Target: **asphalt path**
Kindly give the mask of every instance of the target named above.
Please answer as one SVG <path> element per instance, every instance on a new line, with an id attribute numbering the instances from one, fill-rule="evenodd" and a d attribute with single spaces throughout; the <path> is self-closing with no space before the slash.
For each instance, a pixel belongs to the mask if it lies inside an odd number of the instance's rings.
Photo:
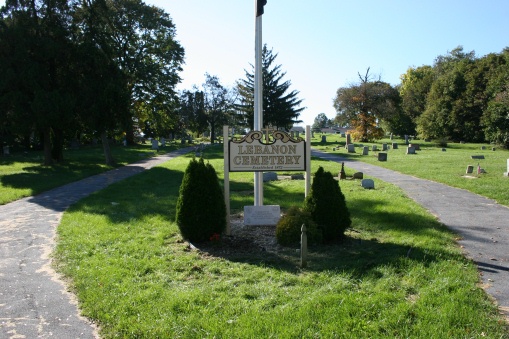
<path id="1" fill-rule="evenodd" d="M 188 148 L 138 162 L 30 197 L 0 206 L 0 338 L 99 338 L 97 328 L 88 320 L 80 316 L 75 298 L 67 289 L 65 282 L 52 268 L 50 256 L 55 246 L 55 231 L 65 210 L 74 203 L 94 192 L 192 150 Z M 340 163 L 344 162 L 347 167 L 401 187 L 408 196 L 426 208 L 444 224 L 461 236 L 460 243 L 466 254 L 478 265 L 484 287 L 496 300 L 501 310 L 507 315 L 509 310 L 509 250 L 509 209 L 491 200 L 464 190 L 453 188 L 434 182 L 417 178 L 369 164 L 346 159 L 314 150 L 312 155 Z"/>
<path id="2" fill-rule="evenodd" d="M 80 316 L 74 295 L 68 291 L 62 278 L 52 269 L 50 256 L 55 246 L 55 232 L 63 213 L 69 206 L 94 192 L 102 189 L 113 183 L 142 172 L 147 169 L 193 150 L 195 148 L 185 148 L 160 156 L 150 158 L 97 175 L 30 197 L 0 206 L 0 338 L 18 339 L 23 338 L 99 338 L 97 328 L 88 320 Z"/>
<path id="3" fill-rule="evenodd" d="M 344 162 L 345 166 L 370 176 L 398 186 L 412 199 L 421 205 L 438 218 L 438 220 L 460 236 L 459 244 L 463 248 L 465 255 L 477 264 L 483 287 L 496 301 L 502 313 L 509 319 L 509 208 L 499 204 L 495 201 L 462 189 L 455 188 L 428 180 L 418 178 L 374 165 L 344 158 L 334 154 L 313 150 L 311 155 L 339 163 Z"/>

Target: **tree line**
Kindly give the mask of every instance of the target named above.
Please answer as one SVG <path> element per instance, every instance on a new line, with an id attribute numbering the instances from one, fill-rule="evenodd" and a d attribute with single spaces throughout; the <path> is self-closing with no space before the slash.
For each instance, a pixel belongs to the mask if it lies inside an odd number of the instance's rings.
<path id="1" fill-rule="evenodd" d="M 478 142 L 491 142 L 509 147 L 509 48 L 505 48 L 501 53 L 491 53 L 482 57 L 476 57 L 474 51 L 466 52 L 459 46 L 446 54 L 435 59 L 434 64 L 410 68 L 400 77 L 401 83 L 395 87 L 370 74 L 368 69 L 364 75 L 359 74 L 359 82 L 337 90 L 333 103 L 337 113 L 334 122 L 351 128 L 353 137 L 357 140 L 367 141 L 381 138 L 386 133 L 393 133 L 397 135 L 416 135 L 427 139 Z"/>
<path id="2" fill-rule="evenodd" d="M 135 144 L 141 136 L 158 137 L 190 133 L 201 134 L 210 129 L 213 142 L 218 127 L 226 123 L 236 126 L 249 127 L 253 108 L 253 72 L 246 71 L 246 79 L 229 88 L 221 84 L 217 76 L 206 74 L 203 86 L 178 92 L 176 86 L 181 82 L 180 73 L 184 64 L 185 51 L 176 38 L 176 28 L 169 14 L 157 7 L 148 5 L 141 0 L 8 0 L 0 10 L 0 117 L 0 144 L 21 146 L 26 149 L 40 148 L 44 154 L 44 165 L 63 161 L 63 151 L 70 140 L 78 139 L 82 142 L 97 140 L 102 144 L 107 165 L 115 163 L 109 148 L 111 140 L 122 140 L 127 144 Z M 282 127 L 292 126 L 304 108 L 299 108 L 301 100 L 297 99 L 298 91 L 289 91 L 290 81 L 281 82 L 285 74 L 278 65 L 273 65 L 276 55 L 264 46 L 264 123 Z"/>

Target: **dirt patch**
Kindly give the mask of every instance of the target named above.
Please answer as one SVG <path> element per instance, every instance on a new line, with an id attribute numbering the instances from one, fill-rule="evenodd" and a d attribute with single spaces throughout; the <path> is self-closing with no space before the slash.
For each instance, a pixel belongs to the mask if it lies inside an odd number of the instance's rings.
<path id="1" fill-rule="evenodd" d="M 260 225 L 258 226 L 244 225 L 242 215 L 232 215 L 230 221 L 231 235 L 222 235 L 218 240 L 214 240 L 203 243 L 196 243 L 189 245 L 193 248 L 217 256 L 232 256 L 267 252 L 276 253 L 283 249 L 277 242 L 275 235 L 276 225 Z"/>

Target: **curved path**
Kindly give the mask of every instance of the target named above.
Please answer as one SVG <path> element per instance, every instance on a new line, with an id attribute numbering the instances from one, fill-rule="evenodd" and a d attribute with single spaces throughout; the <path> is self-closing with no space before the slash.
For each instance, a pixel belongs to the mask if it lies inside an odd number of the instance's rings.
<path id="1" fill-rule="evenodd" d="M 185 148 L 164 155 L 151 158 L 97 175 L 48 191 L 36 196 L 26 198 L 0 206 L 0 338 L 98 338 L 97 328 L 86 319 L 80 316 L 73 295 L 66 290 L 66 286 L 52 268 L 50 255 L 54 247 L 55 231 L 63 213 L 69 206 L 92 193 L 104 188 L 113 183 L 122 180 L 175 157 L 189 152 L 194 148 Z"/>
<path id="2" fill-rule="evenodd" d="M 98 338 L 97 329 L 86 319 L 80 317 L 76 302 L 60 278 L 51 267 L 50 255 L 54 245 L 55 230 L 64 211 L 72 204 L 84 197 L 107 186 L 192 150 L 187 148 L 161 156 L 149 159 L 75 182 L 33 197 L 28 197 L 0 207 L 0 338 Z M 313 155 L 336 162 L 344 162 L 348 167 L 399 186 L 413 199 L 438 217 L 440 221 L 462 236 L 461 244 L 468 255 L 478 264 L 486 289 L 498 302 L 502 311 L 509 311 L 509 253 L 506 249 L 509 242 L 509 209 L 481 196 L 430 181 L 416 178 L 369 164 L 344 159 L 323 152 L 313 151 Z"/>
<path id="3" fill-rule="evenodd" d="M 341 158 L 340 156 L 313 150 L 311 155 L 339 163 L 344 162 L 347 167 L 398 186 L 412 199 L 427 209 L 449 228 L 461 236 L 460 244 L 468 257 L 477 264 L 485 290 L 496 299 L 500 309 L 507 318 L 509 314 L 509 208 L 498 204 L 495 201 L 462 189 L 453 188 L 446 185 L 404 174 L 377 166 L 357 161 Z"/>

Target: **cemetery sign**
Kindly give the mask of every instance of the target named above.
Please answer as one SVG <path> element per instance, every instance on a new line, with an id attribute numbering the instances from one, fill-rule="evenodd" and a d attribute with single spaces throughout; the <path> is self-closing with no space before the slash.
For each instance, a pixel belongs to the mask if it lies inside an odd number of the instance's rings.
<path id="1" fill-rule="evenodd" d="M 305 141 L 299 137 L 295 138 L 284 132 L 280 131 L 273 131 L 269 136 L 269 130 L 264 134 L 260 131 L 252 131 L 240 139 L 235 138 L 229 141 L 229 170 L 232 172 L 251 172 L 274 171 L 306 171 L 306 150 Z"/>

